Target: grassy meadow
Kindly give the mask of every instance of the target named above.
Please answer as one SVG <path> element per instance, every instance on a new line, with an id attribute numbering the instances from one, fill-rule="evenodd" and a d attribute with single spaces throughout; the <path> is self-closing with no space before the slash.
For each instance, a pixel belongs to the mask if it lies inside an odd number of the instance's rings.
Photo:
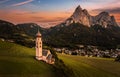
<path id="1" fill-rule="evenodd" d="M 11 43 L 5 42 L 1 42 L 0 40 L 0 77 L 55 77 L 55 73 L 54 72 L 53 67 L 43 62 L 35 60 L 34 58 L 35 54 L 35 49 L 31 49 L 26 47 Z"/>
<path id="2" fill-rule="evenodd" d="M 120 77 L 120 64 L 119 62 L 115 62 L 114 59 L 100 58 L 91 57 L 87 57 L 75 56 L 58 54 L 59 58 L 62 59 L 67 66 L 72 68 L 76 77 Z"/>
<path id="3" fill-rule="evenodd" d="M 56 76 L 54 68 L 50 65 L 40 61 L 38 61 L 34 59 L 35 53 L 35 49 L 29 48 L 19 45 L 11 43 L 5 42 L 0 41 L 0 77 L 57 77 L 57 74 Z M 120 77 L 120 64 L 119 62 L 115 62 L 114 59 L 100 58 L 90 57 L 72 56 L 73 55 L 58 54 L 58 56 L 61 60 L 62 59 L 66 66 L 67 66 L 72 69 L 75 75 L 75 77 Z"/>

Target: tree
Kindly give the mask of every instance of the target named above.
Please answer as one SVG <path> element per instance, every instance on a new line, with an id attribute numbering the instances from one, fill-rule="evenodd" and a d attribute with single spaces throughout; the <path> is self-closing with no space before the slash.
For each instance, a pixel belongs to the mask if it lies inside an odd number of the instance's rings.
<path id="1" fill-rule="evenodd" d="M 115 59 L 115 61 L 120 62 L 120 53 Z"/>

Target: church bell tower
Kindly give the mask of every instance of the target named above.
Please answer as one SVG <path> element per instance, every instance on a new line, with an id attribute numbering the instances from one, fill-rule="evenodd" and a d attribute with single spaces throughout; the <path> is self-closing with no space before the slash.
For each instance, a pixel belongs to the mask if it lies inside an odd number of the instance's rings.
<path id="1" fill-rule="evenodd" d="M 36 35 L 36 59 L 38 60 L 42 60 L 42 39 L 41 34 L 38 29 L 38 33 Z"/>

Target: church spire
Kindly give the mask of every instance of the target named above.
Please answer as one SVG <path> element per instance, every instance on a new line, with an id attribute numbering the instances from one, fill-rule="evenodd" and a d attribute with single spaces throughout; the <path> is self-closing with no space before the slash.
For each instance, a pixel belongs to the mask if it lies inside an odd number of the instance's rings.
<path id="1" fill-rule="evenodd" d="M 38 31 L 36 35 L 37 37 L 41 37 L 41 34 L 39 30 L 39 26 L 38 28 Z"/>

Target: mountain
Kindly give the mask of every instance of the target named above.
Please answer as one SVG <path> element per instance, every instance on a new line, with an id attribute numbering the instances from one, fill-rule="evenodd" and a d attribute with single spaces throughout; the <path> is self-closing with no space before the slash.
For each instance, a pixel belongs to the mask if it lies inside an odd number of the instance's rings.
<path id="1" fill-rule="evenodd" d="M 106 28 L 107 27 L 110 25 L 118 26 L 115 20 L 114 16 L 110 16 L 108 12 L 102 12 L 99 14 L 95 16 L 91 16 L 86 9 L 82 9 L 80 6 L 80 4 L 75 10 L 73 14 L 72 13 L 71 17 L 68 18 L 64 23 L 65 25 L 69 25 L 74 22 L 75 23 L 79 23 L 89 27 L 93 25 L 97 25 L 95 24 L 101 25 Z"/>
<path id="2" fill-rule="evenodd" d="M 35 36 L 38 30 L 38 28 L 43 35 L 45 31 L 44 32 L 44 28 L 42 28 L 38 25 L 34 23 L 27 23 L 15 25 L 14 24 L 7 21 L 0 20 L 0 39 L 3 39 L 7 41 L 14 42 L 18 44 L 19 44 L 29 47 L 34 47 L 35 45 L 34 41 L 35 43 Z"/>
<path id="3" fill-rule="evenodd" d="M 0 20 L 0 37 L 7 38 L 11 38 L 11 36 L 12 36 L 15 29 L 12 28 L 14 28 L 14 24 L 11 23 L 6 21 Z"/>
<path id="4" fill-rule="evenodd" d="M 91 45 L 103 47 L 108 49 L 115 48 L 118 46 L 116 45 L 120 45 L 120 40 L 119 42 L 120 36 L 120 28 L 117 24 L 115 20 L 114 16 L 110 16 L 109 13 L 105 12 L 101 12 L 101 13 L 95 16 L 91 16 L 86 9 L 82 9 L 79 5 L 75 10 L 75 11 L 67 20 L 62 23 L 57 25 L 57 26 L 50 28 L 45 36 L 45 43 L 47 43 L 49 45 L 56 46 L 61 47 L 59 46 L 68 47 L 73 47 L 77 45 Z"/>
<path id="5" fill-rule="evenodd" d="M 34 36 L 34 38 L 36 34 L 38 30 L 38 28 L 43 35 L 46 29 L 41 27 L 38 25 L 34 23 L 24 23 L 22 24 L 17 24 L 16 26 L 18 30 L 19 31 L 20 31 L 30 36 Z"/>
<path id="6" fill-rule="evenodd" d="M 96 25 L 89 27 L 86 26 L 82 24 L 78 23 L 73 23 L 68 26 L 58 27 L 52 27 L 49 31 L 45 38 L 46 38 L 46 42 L 49 46 L 50 45 L 57 47 L 75 47 L 77 45 L 90 45 L 103 47 L 108 49 L 115 48 L 118 46 L 116 45 L 120 45 L 120 40 L 119 42 L 120 36 L 119 37 L 120 33 L 120 27 L 114 26 L 114 27 L 112 26 L 108 28 L 104 28 L 100 25 Z"/>

